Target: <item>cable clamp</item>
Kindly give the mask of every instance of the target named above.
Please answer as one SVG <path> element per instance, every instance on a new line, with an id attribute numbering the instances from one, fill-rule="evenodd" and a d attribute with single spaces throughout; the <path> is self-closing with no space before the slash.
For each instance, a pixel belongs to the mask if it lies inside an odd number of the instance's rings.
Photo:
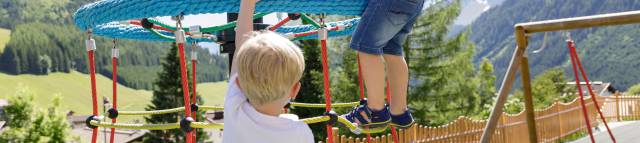
<path id="1" fill-rule="evenodd" d="M 190 26 L 189 28 L 189 32 L 192 38 L 204 38 L 204 36 L 202 32 L 199 30 L 201 30 L 201 26 L 197 25 L 193 25 L 195 26 Z"/>
<path id="2" fill-rule="evenodd" d="M 331 110 L 332 111 L 326 112 L 322 115 L 327 116 L 331 118 L 325 123 L 328 125 L 335 125 L 333 124 L 337 123 L 338 119 L 338 115 L 335 111 Z"/>
<path id="3" fill-rule="evenodd" d="M 193 128 L 189 125 L 196 120 L 194 120 L 194 119 L 190 117 L 185 117 L 187 118 L 183 118 L 180 122 L 180 129 L 185 132 L 189 132 L 193 131 Z"/>
<path id="4" fill-rule="evenodd" d="M 94 129 L 98 127 L 98 126 L 91 125 L 91 123 L 90 122 L 94 120 L 97 121 L 99 121 L 100 117 L 99 117 L 95 115 L 92 115 L 88 117 L 85 121 L 85 125 L 90 128 Z"/>
<path id="5" fill-rule="evenodd" d="M 117 118 L 119 114 L 118 110 L 113 108 L 110 108 L 107 112 L 107 116 L 108 118 L 113 119 Z"/>
<path id="6" fill-rule="evenodd" d="M 150 22 L 148 18 L 142 18 L 144 19 L 140 20 L 141 26 L 146 29 L 150 29 L 154 27 L 154 23 Z"/>
<path id="7" fill-rule="evenodd" d="M 361 105 L 366 105 L 367 103 L 367 98 L 364 98 L 360 100 L 359 103 Z"/>
<path id="8" fill-rule="evenodd" d="M 210 40 L 210 41 L 214 42 L 218 42 L 218 37 L 214 35 L 210 34 L 203 34 L 203 37 Z"/>
<path id="9" fill-rule="evenodd" d="M 175 36 L 175 39 L 177 44 L 182 44 L 186 43 L 185 32 L 185 31 L 180 28 L 179 28 L 174 32 Z"/>
<path id="10" fill-rule="evenodd" d="M 347 28 L 352 26 L 352 24 L 346 24 L 344 25 L 340 25 L 336 26 L 336 31 L 341 31 L 346 29 Z"/>
<path id="11" fill-rule="evenodd" d="M 288 109 L 292 108 L 291 107 L 291 102 L 290 101 L 288 102 L 287 103 L 283 108 Z"/>
<path id="12" fill-rule="evenodd" d="M 112 47 L 112 57 L 114 58 L 118 58 L 119 56 L 119 49 L 114 47 L 113 49 Z"/>
<path id="13" fill-rule="evenodd" d="M 325 27 L 321 27 L 323 28 L 318 29 L 318 38 L 321 40 L 327 40 L 328 36 L 328 29 Z"/>
<path id="14" fill-rule="evenodd" d="M 119 24 L 124 25 L 129 25 L 130 24 L 129 21 L 118 21 Z"/>
<path id="15" fill-rule="evenodd" d="M 95 41 L 93 38 L 91 38 L 85 41 L 86 49 L 88 51 L 92 51 L 96 50 L 96 46 Z"/>
<path id="16" fill-rule="evenodd" d="M 192 60 L 196 61 L 197 59 L 197 50 L 196 52 L 194 48 L 192 52 L 191 50 L 191 60 Z"/>
<path id="17" fill-rule="evenodd" d="M 290 20 L 296 20 L 300 19 L 302 15 L 299 13 L 288 13 L 288 15 L 287 15 Z"/>
<path id="18" fill-rule="evenodd" d="M 194 103 L 195 104 L 191 104 L 190 106 L 191 110 L 191 112 L 197 112 L 199 109 L 199 105 Z"/>
<path id="19" fill-rule="evenodd" d="M 295 34 L 293 33 L 285 33 L 284 36 L 289 39 L 294 39 L 295 38 Z"/>

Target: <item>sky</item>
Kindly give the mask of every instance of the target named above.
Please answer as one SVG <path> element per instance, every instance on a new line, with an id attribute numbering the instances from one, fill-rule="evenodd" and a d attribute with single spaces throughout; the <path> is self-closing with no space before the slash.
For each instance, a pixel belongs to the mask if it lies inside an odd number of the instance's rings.
<path id="1" fill-rule="evenodd" d="M 210 14 L 190 15 L 186 15 L 182 22 L 184 27 L 188 27 L 198 25 L 202 27 L 209 27 L 226 24 L 227 23 L 226 18 L 226 12 L 221 14 Z M 207 48 L 211 54 L 219 54 L 219 45 L 215 43 L 211 42 L 202 42 L 197 44 L 204 48 Z M 263 23 L 270 24 L 272 25 L 278 22 L 280 19 L 276 13 L 272 13 L 263 17 Z M 164 23 L 176 23 L 168 16 L 163 17 L 157 17 L 158 20 Z M 280 17 L 284 18 L 285 14 Z"/>
<path id="2" fill-rule="evenodd" d="M 476 19 L 484 12 L 502 3 L 505 0 L 466 0 L 462 1 L 462 9 L 459 16 L 454 22 L 454 24 L 459 25 L 465 25 L 465 26 L 470 24 Z"/>

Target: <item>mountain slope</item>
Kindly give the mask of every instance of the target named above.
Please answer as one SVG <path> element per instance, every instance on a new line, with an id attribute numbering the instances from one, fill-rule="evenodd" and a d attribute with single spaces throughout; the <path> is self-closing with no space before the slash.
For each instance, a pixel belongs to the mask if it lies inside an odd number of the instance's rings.
<path id="1" fill-rule="evenodd" d="M 43 108 L 50 106 L 50 102 L 55 94 L 60 94 L 62 98 L 61 102 L 64 109 L 73 110 L 77 114 L 82 115 L 91 114 L 91 102 L 92 100 L 91 95 L 90 80 L 88 75 L 73 71 L 69 73 L 54 73 L 46 76 L 28 75 L 9 75 L 0 73 L 0 92 L 0 98 L 6 98 L 14 95 L 14 91 L 20 86 L 24 86 L 28 88 L 36 94 L 34 98 L 36 105 Z M 119 98 L 118 103 L 119 104 L 118 108 L 122 110 L 143 110 L 149 102 L 152 94 L 150 91 L 142 90 L 137 90 L 125 87 L 119 84 L 118 89 Z M 102 104 L 102 97 L 104 96 L 110 98 L 112 97 L 111 81 L 109 78 L 102 76 L 96 76 L 97 82 L 96 81 L 99 104 Z"/>
<path id="2" fill-rule="evenodd" d="M 82 5 L 94 2 L 94 0 L 81 0 L 71 1 L 49 0 L 30 1 L 16 0 L 6 0 L 0 3 L 0 27 L 11 29 L 11 40 L 6 44 L 6 48 L 3 48 L 3 31 L 0 31 L 0 67 L 0 72 L 11 74 L 32 74 L 43 75 L 53 72 L 69 72 L 73 70 L 88 74 L 88 62 L 84 42 L 86 34 L 75 26 L 71 19 L 72 14 Z M 114 41 L 120 51 L 118 82 L 129 87 L 140 89 L 150 89 L 161 64 L 161 59 L 169 49 L 171 42 L 149 42 L 107 38 L 99 36 L 95 36 L 97 47 L 95 60 L 96 64 L 96 72 L 107 77 L 111 77 L 111 49 L 114 45 Z M 226 57 L 210 54 L 208 50 L 198 48 L 199 55 L 198 82 L 214 82 L 226 79 L 227 63 Z M 187 48 L 188 53 L 192 48 Z"/>
<path id="3" fill-rule="evenodd" d="M 26 87 L 38 96 L 33 97 L 37 107 L 44 108 L 50 106 L 54 95 L 59 94 L 62 98 L 61 102 L 64 110 L 73 110 L 78 115 L 86 115 L 91 114 L 92 110 L 90 80 L 88 75 L 73 71 L 69 73 L 55 73 L 48 75 L 11 75 L 0 73 L 0 97 L 5 99 L 14 95 L 16 90 L 20 87 Z M 147 90 L 139 90 L 128 88 L 118 83 L 118 108 L 121 110 L 144 110 L 150 103 L 152 92 Z M 214 83 L 202 83 L 198 84 L 198 92 L 203 98 L 206 105 L 222 105 L 227 86 L 226 82 L 216 82 Z M 96 76 L 97 82 L 98 103 L 99 111 L 102 112 L 102 97 L 112 98 L 111 79 L 100 75 Z M 123 122 L 133 118 L 124 117 Z"/>
<path id="4" fill-rule="evenodd" d="M 487 11 L 474 22 L 471 27 L 473 32 L 471 38 L 477 45 L 477 53 L 475 61 L 485 57 L 490 59 L 496 68 L 495 73 L 499 79 L 503 77 L 513 52 L 515 45 L 513 25 L 517 23 L 562 18 L 628 11 L 640 9 L 640 0 L 621 0 L 611 1 L 589 0 L 529 0 L 525 1 L 515 0 L 506 0 L 502 4 Z M 640 67 L 634 65 L 640 64 L 639 60 L 621 59 L 612 53 L 633 56 L 637 55 L 634 48 L 628 48 L 638 45 L 632 37 L 639 37 L 637 26 L 620 26 L 612 27 L 590 28 L 570 31 L 572 38 L 577 42 L 577 46 L 588 74 L 592 80 L 598 80 L 610 82 L 620 89 L 625 89 L 635 83 L 640 82 L 640 77 L 634 76 L 635 71 L 640 71 Z M 547 69 L 560 66 L 566 69 L 568 76 L 572 74 L 569 68 L 569 58 L 564 36 L 562 31 L 548 33 L 544 50 L 537 54 L 532 54 L 531 51 L 538 50 L 542 45 L 545 34 L 535 34 L 530 37 L 529 47 L 531 72 L 536 75 Z M 625 71 L 616 73 L 610 71 Z M 568 77 L 573 80 L 573 75 Z M 502 81 L 498 80 L 497 85 Z M 611 61 L 605 64 L 606 61 Z"/>

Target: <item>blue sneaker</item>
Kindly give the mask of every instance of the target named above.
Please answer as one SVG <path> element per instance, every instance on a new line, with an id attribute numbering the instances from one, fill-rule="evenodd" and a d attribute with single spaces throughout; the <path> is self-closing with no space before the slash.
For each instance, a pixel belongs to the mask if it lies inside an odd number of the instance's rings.
<path id="1" fill-rule="evenodd" d="M 356 107 L 349 113 L 342 115 L 343 117 L 353 123 L 358 123 L 359 126 L 364 127 L 375 128 L 386 127 L 391 120 L 390 112 L 386 106 L 381 110 L 377 111 L 370 109 L 365 105 L 361 105 L 357 107 Z"/>
<path id="2" fill-rule="evenodd" d="M 399 128 L 408 128 L 412 126 L 415 122 L 409 110 L 406 110 L 405 112 L 399 115 L 395 115 L 391 114 L 391 124 Z"/>

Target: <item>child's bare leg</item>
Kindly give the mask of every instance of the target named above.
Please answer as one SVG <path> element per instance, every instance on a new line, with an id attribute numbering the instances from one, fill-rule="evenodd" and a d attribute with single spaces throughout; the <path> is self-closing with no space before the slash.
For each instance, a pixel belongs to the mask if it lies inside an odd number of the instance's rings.
<path id="1" fill-rule="evenodd" d="M 392 55 L 388 54 L 384 54 L 383 56 L 387 66 L 387 77 L 390 83 L 391 96 L 390 111 L 392 115 L 398 115 L 402 114 L 406 111 L 407 107 L 407 97 L 408 75 L 408 67 L 406 62 L 403 56 Z"/>
<path id="2" fill-rule="evenodd" d="M 360 61 L 362 70 L 362 74 L 365 84 L 368 96 L 367 106 L 371 109 L 376 110 L 381 110 L 384 108 L 385 98 L 384 94 L 385 80 L 385 66 L 383 57 L 379 55 L 375 55 L 359 52 L 360 56 Z"/>

